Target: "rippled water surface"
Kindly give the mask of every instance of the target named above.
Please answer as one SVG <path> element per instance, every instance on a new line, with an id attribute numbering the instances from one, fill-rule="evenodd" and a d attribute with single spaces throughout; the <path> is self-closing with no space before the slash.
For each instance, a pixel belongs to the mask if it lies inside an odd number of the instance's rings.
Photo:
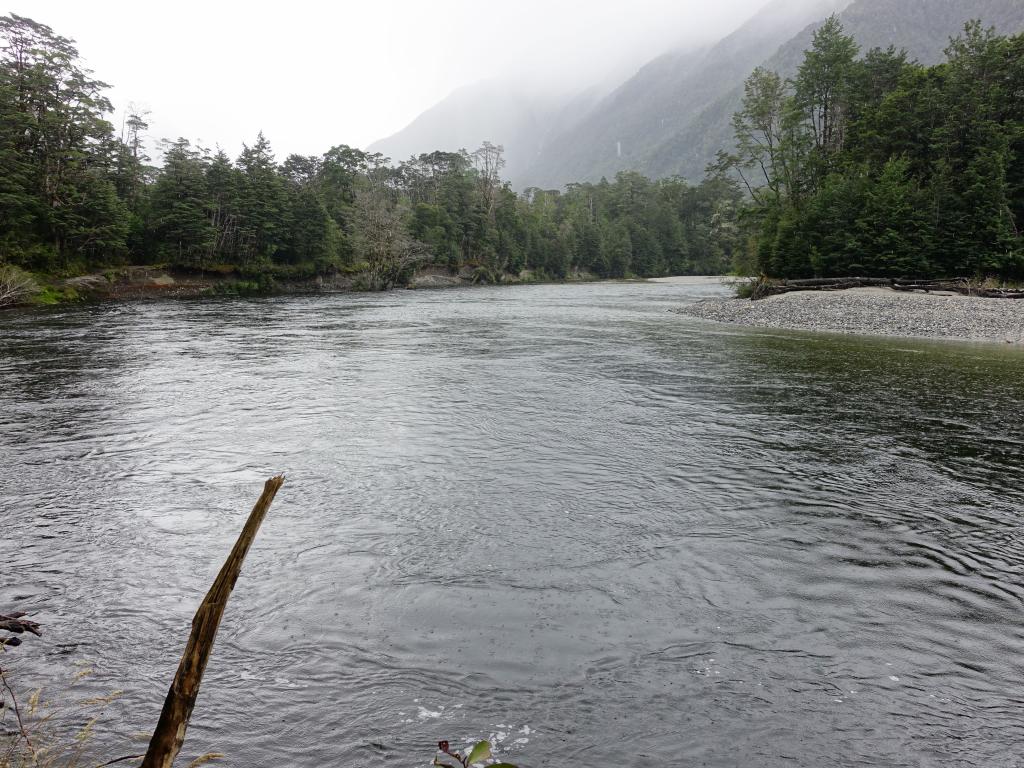
<path id="1" fill-rule="evenodd" d="M 107 758 L 138 751 L 128 738 L 153 726 L 197 606 L 267 477 L 282 470 L 289 476 L 253 548 L 226 614 L 184 753 L 223 752 L 232 766 L 426 766 L 436 740 L 492 737 L 506 757 L 525 766 L 1018 766 L 1024 762 L 1024 353 L 995 347 L 748 331 L 703 323 L 669 311 L 720 287 L 610 283 L 258 300 L 119 304 L 0 315 L 0 608 L 36 611 L 47 633 L 17 650 L 20 679 L 54 683 L 88 662 L 95 690 L 123 689 L 117 734 L 99 737 Z"/>

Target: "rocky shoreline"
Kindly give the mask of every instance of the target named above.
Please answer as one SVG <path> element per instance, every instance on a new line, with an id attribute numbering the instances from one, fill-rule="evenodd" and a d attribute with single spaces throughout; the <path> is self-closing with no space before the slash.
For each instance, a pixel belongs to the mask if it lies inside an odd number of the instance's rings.
<path id="1" fill-rule="evenodd" d="M 773 296 L 757 301 L 734 298 L 715 298 L 694 303 L 678 309 L 680 313 L 701 319 L 753 327 L 888 336 L 994 342 L 1024 345 L 1024 300 L 980 298 L 953 294 L 899 292 L 884 288 L 855 288 L 843 291 L 804 291 Z"/>

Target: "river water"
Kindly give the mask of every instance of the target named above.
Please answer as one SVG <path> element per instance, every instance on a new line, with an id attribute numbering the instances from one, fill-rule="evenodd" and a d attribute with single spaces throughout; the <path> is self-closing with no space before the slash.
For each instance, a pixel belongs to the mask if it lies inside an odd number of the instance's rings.
<path id="1" fill-rule="evenodd" d="M 709 284 L 604 283 L 221 301 L 110 304 L 0 315 L 0 609 L 32 610 L 46 628 L 9 657 L 23 686 L 43 683 L 56 699 L 120 689 L 93 742 L 106 759 L 140 750 L 136 734 L 152 729 L 189 629 L 189 621 L 268 476 L 288 473 L 227 609 L 183 755 L 220 751 L 231 766 L 427 766 L 436 742 L 492 738 L 502 756 L 523 766 L 1024 766 L 1024 354 L 997 347 L 746 330 L 703 323 L 670 310 L 723 289 Z M 62 682 L 87 664 L 93 675 L 68 692 Z"/>

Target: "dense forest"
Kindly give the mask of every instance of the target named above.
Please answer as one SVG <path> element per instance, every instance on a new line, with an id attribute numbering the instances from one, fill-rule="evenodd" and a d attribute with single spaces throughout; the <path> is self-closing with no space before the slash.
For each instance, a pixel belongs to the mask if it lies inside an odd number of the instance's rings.
<path id="1" fill-rule="evenodd" d="M 1024 277 L 1024 244 L 1018 224 L 1024 221 L 1024 36 L 1002 37 L 974 22 L 947 47 L 947 62 L 928 68 L 910 61 L 902 51 L 873 49 L 860 58 L 857 46 L 834 16 L 818 29 L 794 79 L 785 82 L 777 73 L 759 68 L 747 79 L 742 110 L 734 116 L 737 150 L 719 155 L 717 171 L 742 177 L 751 201 L 747 222 L 754 232 L 757 270 L 776 277 L 834 276 L 856 274 L 880 276 L 975 276 Z"/>
<path id="2" fill-rule="evenodd" d="M 133 264 L 246 276 L 269 288 L 275 280 L 346 273 L 357 287 L 375 290 L 405 283 L 418 267 L 445 268 L 483 282 L 590 275 L 604 277 L 743 272 L 782 277 L 856 274 L 888 276 L 1024 276 L 1024 247 L 1017 223 L 1024 220 L 1024 36 L 1001 37 L 974 23 L 949 45 L 947 62 L 926 68 L 894 49 L 861 52 L 834 16 L 821 26 L 793 79 L 759 68 L 746 81 L 742 110 L 735 117 L 736 149 L 722 154 L 697 186 L 676 178 L 653 181 L 633 172 L 620 172 L 614 180 L 516 192 L 502 178 L 502 147 L 488 143 L 473 152 L 432 152 L 401 162 L 340 144 L 319 156 L 290 155 L 280 163 L 262 132 L 236 158 L 180 140 L 163 142 L 159 164 L 147 157 L 146 115 L 128 114 L 115 130 L 105 86 L 84 67 L 72 42 L 30 18 L 0 17 L 0 267 L 53 279 Z"/>
<path id="3" fill-rule="evenodd" d="M 41 23 L 13 15 L 0 19 L 3 58 L 0 73 L 0 207 L 5 225 L 0 235 L 0 262 L 48 275 L 80 274 L 122 264 L 149 264 L 269 277 L 307 276 L 341 270 L 353 273 L 364 288 L 379 289 L 404 281 L 417 264 L 471 270 L 477 280 L 491 282 L 526 271 L 537 277 L 557 279 L 579 271 L 602 277 L 720 272 L 728 269 L 737 237 L 736 219 L 742 195 L 736 183 L 716 178 L 694 187 L 676 179 L 655 182 L 627 173 L 610 182 L 570 186 L 565 192 L 529 190 L 517 195 L 501 178 L 502 148 L 488 143 L 474 152 L 433 152 L 394 165 L 388 158 L 340 145 L 319 156 L 290 156 L 279 163 L 262 133 L 235 158 L 179 140 L 165 142 L 158 168 L 146 157 L 145 115 L 129 114 L 118 131 L 107 119 L 113 108 L 103 94 L 107 87 L 83 67 L 73 43 Z"/>

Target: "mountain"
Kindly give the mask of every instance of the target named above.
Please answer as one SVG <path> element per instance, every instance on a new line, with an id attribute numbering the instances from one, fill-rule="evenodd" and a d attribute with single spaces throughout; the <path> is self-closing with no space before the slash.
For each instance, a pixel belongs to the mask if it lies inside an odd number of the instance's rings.
<path id="1" fill-rule="evenodd" d="M 581 115 L 587 114 L 601 97 L 600 91 L 595 87 L 574 94 L 552 93 L 516 81 L 491 80 L 460 88 L 423 113 L 402 130 L 371 145 L 368 151 L 381 153 L 397 161 L 435 150 L 454 151 L 461 149 L 474 150 L 487 141 L 503 145 L 506 164 L 502 175 L 517 186 L 521 186 L 523 172 L 531 165 L 553 135 L 570 135 Z"/>
<path id="2" fill-rule="evenodd" d="M 526 185 L 557 188 L 571 181 L 594 181 L 626 169 L 647 169 L 647 160 L 720 97 L 742 82 L 751 71 L 807 26 L 844 6 L 850 0 L 773 0 L 734 32 L 714 46 L 702 51 L 680 51 L 658 57 L 596 105 L 571 131 L 562 133 L 547 145 L 523 176 Z"/>
<path id="3" fill-rule="evenodd" d="M 942 61 L 950 38 L 959 34 L 967 22 L 976 19 L 1004 34 L 1015 34 L 1024 30 L 1024 2 L 1020 0 L 857 0 L 841 16 L 848 33 L 853 35 L 865 50 L 875 47 L 887 47 L 891 45 L 905 49 L 923 64 L 934 64 Z M 796 48 L 807 49 L 813 30 L 808 30 L 789 46 L 790 56 Z"/>
<path id="4" fill-rule="evenodd" d="M 864 49 L 897 46 L 925 65 L 941 61 L 948 42 L 973 18 L 1006 34 L 1024 31 L 1024 0 L 773 0 L 731 34 L 713 46 L 676 50 L 656 57 L 615 89 L 594 87 L 572 94 L 552 93 L 515 81 L 491 81 L 460 89 L 418 117 L 402 131 L 369 147 L 397 160 L 435 149 L 475 149 L 486 140 L 505 145 L 505 175 L 518 190 L 528 187 L 557 188 L 574 181 L 595 181 L 623 170 L 635 170 L 654 178 L 677 175 L 697 181 L 720 149 L 732 147 L 731 117 L 740 105 L 745 77 L 761 64 L 788 76 L 795 72 L 821 21 L 837 11 L 846 29 Z"/>
<path id="5" fill-rule="evenodd" d="M 941 62 L 950 39 L 961 32 L 966 22 L 975 18 L 1007 35 L 1024 31 L 1024 0 L 855 0 L 839 14 L 846 32 L 860 44 L 862 51 L 893 46 L 907 50 L 909 56 L 926 65 Z M 736 83 L 687 124 L 680 123 L 670 137 L 637 161 L 633 168 L 653 177 L 677 175 L 698 180 L 719 149 L 732 147 L 731 117 L 739 108 L 742 96 L 742 83 Z M 801 31 L 764 61 L 764 65 L 787 76 L 794 74 L 811 42 L 819 21 Z"/>

